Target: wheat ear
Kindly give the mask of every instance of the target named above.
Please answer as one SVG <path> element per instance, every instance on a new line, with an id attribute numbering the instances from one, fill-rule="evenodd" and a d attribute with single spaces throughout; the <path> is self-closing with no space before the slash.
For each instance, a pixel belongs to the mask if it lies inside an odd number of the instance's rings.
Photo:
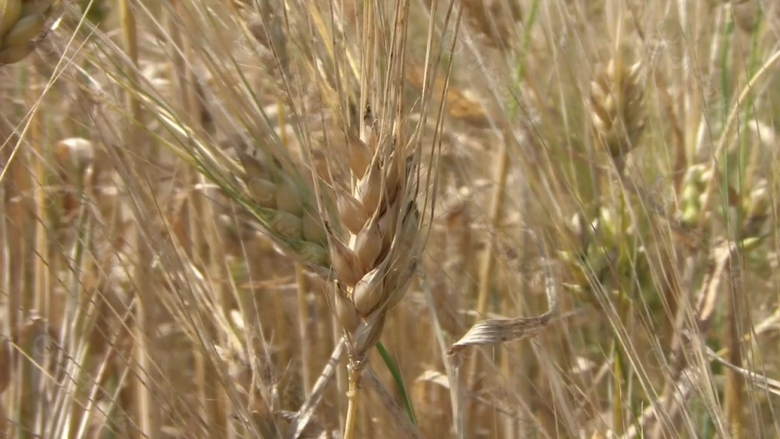
<path id="1" fill-rule="evenodd" d="M 359 177 L 351 193 L 342 193 L 338 199 L 339 218 L 349 231 L 349 241 L 343 242 L 330 228 L 330 254 L 335 277 L 333 298 L 336 315 L 344 329 L 350 351 L 348 405 L 345 438 L 351 437 L 356 413 L 359 382 L 367 352 L 378 343 L 384 327 L 387 312 L 394 308 L 404 296 L 417 267 L 417 256 L 421 246 L 418 237 L 420 218 L 417 210 L 415 185 L 406 180 L 414 180 L 415 160 L 405 155 L 402 146 L 385 153 L 388 148 L 378 146 L 377 137 L 369 136 L 369 144 L 352 135 L 349 142 L 354 157 L 365 156 L 368 151 L 374 152 L 371 160 L 349 160 L 352 173 Z"/>
<path id="2" fill-rule="evenodd" d="M 386 313 L 398 304 L 403 297 L 414 272 L 417 262 L 419 217 L 413 191 L 407 190 L 406 178 L 414 167 L 412 158 L 396 159 L 397 150 L 383 158 L 378 149 L 369 163 L 353 160 L 349 161 L 352 172 L 360 178 L 351 193 L 341 193 L 338 198 L 339 218 L 349 232 L 349 238 L 346 243 L 331 233 L 330 253 L 335 279 L 334 305 L 337 315 L 351 342 L 352 355 L 359 363 L 364 357 L 366 352 L 376 344 L 381 333 Z M 350 149 L 359 151 L 356 156 L 372 148 L 357 137 L 352 137 Z"/>
<path id="3" fill-rule="evenodd" d="M 397 305 L 405 295 L 416 269 L 418 254 L 422 247 L 419 235 L 420 218 L 416 202 L 416 182 L 417 158 L 407 155 L 402 147 L 395 148 L 379 147 L 378 136 L 370 136 L 368 144 L 354 135 L 349 137 L 349 168 L 358 179 L 350 190 L 337 189 L 335 195 L 337 216 L 334 224 L 327 220 L 327 200 L 317 202 L 312 192 L 291 175 L 289 169 L 265 152 L 238 141 L 233 144 L 243 166 L 241 177 L 245 187 L 245 194 L 264 227 L 287 251 L 292 253 L 318 273 L 330 273 L 332 306 L 349 342 L 351 387 L 350 398 L 356 397 L 357 378 L 362 372 L 367 352 L 379 342 L 387 313 Z M 348 417 L 354 417 L 357 404 L 352 404 Z"/>
<path id="4" fill-rule="evenodd" d="M 36 40 L 45 30 L 46 22 L 52 10 L 55 0 L 0 0 L 0 65 L 12 64 L 20 61 L 27 57 L 35 48 Z"/>
<path id="5" fill-rule="evenodd" d="M 311 190 L 307 187 L 281 164 L 279 158 L 273 157 L 266 151 L 252 147 L 246 142 L 237 138 L 233 145 L 243 166 L 242 180 L 245 186 L 245 194 L 252 203 L 251 208 L 263 223 L 266 231 L 283 244 L 282 248 L 306 264 L 308 268 L 321 275 L 327 275 L 330 268 L 330 260 L 327 247 L 327 237 L 316 201 Z"/>
<path id="6" fill-rule="evenodd" d="M 150 99 L 144 101 L 171 131 L 180 135 L 182 142 L 170 142 L 172 149 L 193 164 L 232 199 L 251 212 L 260 229 L 276 243 L 278 248 L 304 262 L 308 269 L 329 280 L 328 296 L 337 319 L 344 330 L 350 359 L 350 406 L 346 431 L 354 432 L 354 424 L 358 379 L 367 366 L 366 353 L 379 342 L 388 312 L 402 300 L 415 272 L 419 252 L 423 245 L 417 204 L 422 143 L 420 126 L 414 134 L 405 135 L 406 118 L 402 96 L 404 72 L 402 62 L 406 53 L 402 38 L 397 41 L 386 87 L 371 82 L 378 65 L 371 61 L 360 72 L 355 66 L 353 84 L 360 81 L 360 107 L 368 109 L 360 124 L 348 112 L 350 97 L 346 80 L 342 83 L 319 69 L 323 66 L 345 62 L 328 51 L 311 50 L 312 59 L 303 61 L 300 71 L 312 72 L 312 79 L 318 83 L 329 117 L 341 124 L 349 154 L 338 157 L 323 152 L 311 134 L 316 132 L 298 109 L 308 107 L 305 99 L 298 103 L 294 98 L 282 105 L 290 111 L 289 125 L 298 127 L 301 158 L 295 157 L 264 113 L 250 126 L 236 126 L 237 131 L 246 132 L 224 143 L 201 140 L 197 130 L 183 125 L 167 110 Z M 279 84 L 293 97 L 299 84 L 287 77 L 283 69 Z M 274 59 L 283 66 L 281 48 L 270 29 L 265 36 L 271 40 Z M 337 168 L 346 163 L 353 177 L 343 180 Z M 333 37 L 325 27 L 316 25 L 323 41 L 332 41 Z M 311 7 L 312 23 L 324 23 L 317 8 Z M 315 161 L 318 151 L 326 165 L 323 173 Z M 284 38 L 309 40 L 310 36 L 291 33 Z M 329 149 L 337 139 L 327 134 L 324 145 Z M 426 74 L 424 83 L 429 84 L 436 73 Z M 402 16 L 408 8 L 400 5 L 396 8 Z M 405 29 L 405 19 L 397 23 L 398 29 Z M 369 108 L 382 119 L 374 121 Z M 305 171 L 301 167 L 307 167 L 311 178 L 304 178 Z M 426 91 L 424 102 L 431 100 L 430 91 Z M 377 30 L 373 38 L 387 37 Z M 307 419 L 299 415 L 299 428 Z M 365 10 L 373 18 L 373 6 Z M 374 61 L 374 55 L 362 57 Z M 243 103 L 238 95 L 235 103 Z M 245 105 L 252 112 L 255 106 Z M 270 24 L 267 16 L 262 23 Z"/>
<path id="7" fill-rule="evenodd" d="M 606 69 L 598 74 L 596 78 L 591 84 L 591 94 L 589 102 L 593 123 L 599 143 L 605 148 L 613 159 L 620 162 L 627 153 L 636 146 L 644 128 L 644 117 L 641 109 L 643 96 L 643 92 L 639 83 L 640 63 L 627 67 L 623 65 L 620 56 L 611 60 Z"/>

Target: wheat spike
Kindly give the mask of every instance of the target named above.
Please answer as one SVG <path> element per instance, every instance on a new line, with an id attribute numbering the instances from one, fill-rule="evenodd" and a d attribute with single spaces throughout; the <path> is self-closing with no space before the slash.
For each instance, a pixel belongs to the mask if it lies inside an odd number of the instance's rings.
<path id="1" fill-rule="evenodd" d="M 415 168 L 412 158 L 396 159 L 396 154 L 403 154 L 402 149 L 383 151 L 354 137 L 349 148 L 355 154 L 349 162 L 351 170 L 360 177 L 350 193 L 343 192 L 334 194 L 338 214 L 337 223 L 346 229 L 348 236 L 341 236 L 326 220 L 312 193 L 293 177 L 293 173 L 267 154 L 243 142 L 235 141 L 233 145 L 243 166 L 242 179 L 248 199 L 257 207 L 256 211 L 267 231 L 289 251 L 321 275 L 329 273 L 334 279 L 332 297 L 334 310 L 352 342 L 353 354 L 360 359 L 378 341 L 386 313 L 401 301 L 413 275 L 419 246 L 418 233 L 420 222 L 415 199 L 415 187 L 406 183 Z"/>
<path id="2" fill-rule="evenodd" d="M 0 0 L 0 65 L 12 64 L 20 61 L 27 57 L 35 49 L 35 41 L 45 30 L 46 21 L 51 13 L 55 0 Z"/>
<path id="3" fill-rule="evenodd" d="M 359 178 L 351 194 L 343 194 L 338 201 L 339 220 L 349 231 L 349 244 L 344 243 L 332 232 L 330 252 L 335 278 L 335 311 L 352 342 L 353 356 L 359 362 L 368 350 L 377 343 L 384 324 L 385 314 L 400 302 L 415 271 L 418 239 L 419 217 L 415 200 L 413 185 L 407 185 L 407 180 L 415 169 L 412 158 L 396 159 L 396 154 L 403 153 L 399 148 L 385 155 L 378 148 L 367 164 L 364 156 L 350 162 L 352 171 L 358 173 Z M 353 150 L 364 152 L 371 147 L 358 139 L 353 139 Z"/>
<path id="4" fill-rule="evenodd" d="M 373 83 L 375 65 L 355 67 L 351 79 L 334 77 L 332 64 L 344 62 L 344 74 L 349 77 L 351 60 L 335 60 L 329 51 L 312 48 L 309 59 L 288 60 L 300 71 L 310 72 L 320 89 L 313 93 L 306 83 L 303 90 L 297 90 L 299 81 L 279 80 L 280 85 L 302 94 L 301 99 L 278 100 L 278 126 L 271 122 L 270 111 L 262 107 L 263 118 L 257 118 L 251 126 L 224 123 L 229 128 L 213 136 L 218 139 L 226 132 L 241 132 L 226 142 L 200 141 L 189 142 L 179 150 L 234 201 L 249 210 L 264 235 L 269 237 L 280 250 L 301 260 L 309 270 L 329 280 L 327 294 L 333 311 L 344 331 L 344 341 L 349 350 L 349 405 L 344 431 L 353 432 L 361 372 L 367 367 L 366 354 L 379 342 L 388 312 L 399 304 L 411 282 L 423 242 L 417 203 L 418 195 L 425 199 L 425 209 L 433 209 L 424 187 L 419 182 L 423 143 L 419 127 L 411 134 L 408 121 L 403 114 L 403 63 L 391 63 L 393 73 L 386 81 L 393 91 L 381 92 L 384 87 Z M 164 109 L 160 109 L 161 120 L 188 140 L 197 137 L 197 131 L 182 125 Z M 283 45 L 271 30 L 263 33 L 270 44 L 255 36 L 260 45 L 270 45 L 276 62 L 283 65 Z M 390 59 L 401 60 L 406 51 L 399 41 Z M 309 41 L 310 37 L 286 32 L 283 36 L 298 44 L 298 37 Z M 317 30 L 330 42 L 330 29 L 317 25 Z M 321 22 L 317 8 L 312 8 L 313 22 Z M 433 162 L 437 149 L 425 154 Z M 296 139 L 291 143 L 288 128 L 292 128 Z M 158 104 L 144 100 L 146 104 L 158 109 Z M 264 20 L 264 26 L 272 27 L 272 20 Z M 353 91 L 359 81 L 360 95 Z M 354 123 L 362 111 L 362 121 Z M 351 103 L 358 96 L 360 104 Z M 313 112 L 322 113 L 312 119 Z"/>
<path id="5" fill-rule="evenodd" d="M 283 248 L 295 256 L 315 272 L 324 275 L 330 270 L 331 264 L 329 255 L 327 235 L 324 228 L 324 223 L 318 210 L 316 201 L 308 188 L 294 178 L 293 172 L 284 168 L 277 159 L 270 159 L 258 149 L 251 146 L 242 139 L 234 138 L 231 142 L 243 167 L 241 178 L 245 187 L 245 193 L 250 202 L 256 207 L 255 212 L 260 218 L 266 231 L 283 244 Z"/>
<path id="6" fill-rule="evenodd" d="M 595 81 L 591 82 L 591 94 L 589 102 L 594 126 L 599 141 L 614 159 L 619 159 L 626 155 L 632 148 L 636 146 L 644 127 L 644 119 L 641 108 L 643 96 L 643 92 L 639 83 L 640 62 L 630 67 L 624 67 L 618 58 L 610 61 L 607 68 L 598 74 Z"/>

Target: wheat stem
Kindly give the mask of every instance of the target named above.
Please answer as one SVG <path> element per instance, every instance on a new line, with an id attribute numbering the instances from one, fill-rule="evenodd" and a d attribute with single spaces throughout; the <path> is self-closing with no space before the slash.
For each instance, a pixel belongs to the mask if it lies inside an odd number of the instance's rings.
<path id="1" fill-rule="evenodd" d="M 494 260 L 493 255 L 496 243 L 496 235 L 499 231 L 503 216 L 503 211 L 505 188 L 507 178 L 509 161 L 507 143 L 506 141 L 501 141 L 495 159 L 495 169 L 497 177 L 496 184 L 491 201 L 490 214 L 489 234 L 480 267 L 477 300 L 477 317 L 486 316 L 491 285 L 493 276 Z M 471 383 L 479 366 L 479 355 L 473 355 L 464 374 Z"/>
<path id="2" fill-rule="evenodd" d="M 146 264 L 153 260 L 151 249 L 147 244 L 142 232 L 140 230 L 136 237 L 137 250 L 142 270 L 138 280 L 139 299 L 137 303 L 134 330 L 135 349 L 134 354 L 136 373 L 132 388 L 139 430 L 137 436 L 152 439 L 157 438 L 161 427 L 157 422 L 157 411 L 152 406 L 153 397 L 148 383 L 149 373 L 152 369 L 149 341 L 146 334 L 150 333 L 148 311 L 150 295 L 155 289 L 150 282 Z M 131 65 L 126 68 L 126 73 L 132 83 L 138 83 L 137 69 L 139 58 L 138 36 L 135 17 L 131 5 L 131 0 L 120 0 L 119 5 L 122 36 L 125 51 Z M 136 123 L 141 121 L 143 116 L 140 102 L 132 89 L 126 89 L 125 94 L 125 103 L 132 122 L 123 133 L 125 145 L 141 146 L 140 157 L 154 163 L 153 157 L 141 145 L 141 135 Z"/>
<path id="3" fill-rule="evenodd" d="M 301 346 L 301 366 L 302 382 L 306 398 L 310 397 L 311 381 L 311 374 L 309 368 L 311 360 L 310 344 L 305 341 L 310 338 L 309 329 L 309 315 L 307 298 L 306 281 L 302 264 L 296 261 L 295 266 L 295 273 L 297 288 L 298 309 L 300 337 L 302 341 Z"/>
<path id="4" fill-rule="evenodd" d="M 348 402 L 348 407 L 343 438 L 346 439 L 354 439 L 355 435 L 355 427 L 356 423 L 357 409 L 359 402 L 359 381 L 361 369 L 354 364 L 352 359 L 350 359 L 349 374 L 349 388 L 347 392 Z"/>

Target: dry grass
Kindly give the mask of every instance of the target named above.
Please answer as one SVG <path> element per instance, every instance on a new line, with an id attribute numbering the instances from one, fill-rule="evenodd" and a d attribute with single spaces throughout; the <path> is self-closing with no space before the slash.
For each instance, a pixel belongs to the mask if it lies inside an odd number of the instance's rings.
<path id="1" fill-rule="evenodd" d="M 774 2 L 493 0 L 429 1 L 86 1 L 0 0 L 0 335 L 0 437 L 89 438 L 141 437 L 384 438 L 624 438 L 775 437 L 780 435 L 778 338 L 780 327 L 777 149 L 775 128 L 780 12 Z"/>

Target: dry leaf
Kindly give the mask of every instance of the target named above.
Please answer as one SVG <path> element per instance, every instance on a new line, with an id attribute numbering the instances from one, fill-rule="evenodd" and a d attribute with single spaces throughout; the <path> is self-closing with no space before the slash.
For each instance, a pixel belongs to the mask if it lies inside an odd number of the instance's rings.
<path id="1" fill-rule="evenodd" d="M 540 266 L 544 267 L 545 275 L 545 291 L 547 298 L 549 310 L 540 316 L 532 317 L 521 317 L 513 319 L 487 319 L 476 324 L 459 340 L 450 347 L 447 354 L 452 355 L 468 346 L 477 345 L 487 345 L 519 340 L 535 336 L 549 324 L 557 308 L 557 295 L 554 280 L 546 263 L 546 258 L 542 257 Z M 537 237 L 532 232 L 528 231 L 532 238 L 540 249 L 542 254 L 545 254 Z"/>

